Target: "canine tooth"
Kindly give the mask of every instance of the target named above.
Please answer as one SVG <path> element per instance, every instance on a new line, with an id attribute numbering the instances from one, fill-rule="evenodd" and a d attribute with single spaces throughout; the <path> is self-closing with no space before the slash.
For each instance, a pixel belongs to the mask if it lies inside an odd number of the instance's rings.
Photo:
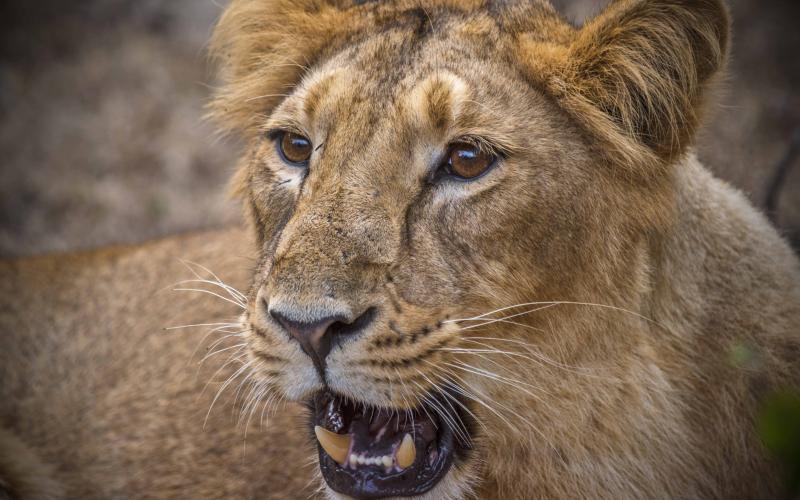
<path id="1" fill-rule="evenodd" d="M 340 465 L 345 464 L 352 439 L 350 435 L 343 435 L 334 433 L 320 426 L 315 426 L 314 430 L 317 438 L 321 446 L 330 457 Z"/>
<path id="2" fill-rule="evenodd" d="M 391 467 L 392 463 L 392 459 L 391 457 L 387 455 L 388 456 L 383 456 L 381 459 L 382 465 L 387 468 Z"/>
<path id="3" fill-rule="evenodd" d="M 410 434 L 405 434 L 400 446 L 397 451 L 396 455 L 397 463 L 400 468 L 404 469 L 413 464 L 416 455 L 416 451 L 413 439 Z"/>

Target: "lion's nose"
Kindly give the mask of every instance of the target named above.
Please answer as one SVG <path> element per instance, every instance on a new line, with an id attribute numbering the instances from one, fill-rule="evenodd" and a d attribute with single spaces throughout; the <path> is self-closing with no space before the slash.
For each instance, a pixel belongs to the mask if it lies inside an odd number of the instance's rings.
<path id="1" fill-rule="evenodd" d="M 293 338 L 299 342 L 303 351 L 313 359 L 320 369 L 324 368 L 325 360 L 331 350 L 334 343 L 346 337 L 351 337 L 363 331 L 375 317 L 375 308 L 370 308 L 354 320 L 349 322 L 346 316 L 341 314 L 323 315 L 310 321 L 306 318 L 300 319 L 291 308 L 281 308 L 269 307 L 269 313 Z"/>
<path id="2" fill-rule="evenodd" d="M 323 361 L 327 356 L 330 351 L 331 345 L 331 335 L 328 335 L 328 331 L 331 325 L 342 320 L 343 316 L 328 316 L 312 322 L 306 322 L 293 320 L 283 313 L 274 309 L 270 311 L 271 316 L 287 330 L 293 338 L 299 342 L 304 352 L 312 357 L 317 357 L 319 361 Z"/>

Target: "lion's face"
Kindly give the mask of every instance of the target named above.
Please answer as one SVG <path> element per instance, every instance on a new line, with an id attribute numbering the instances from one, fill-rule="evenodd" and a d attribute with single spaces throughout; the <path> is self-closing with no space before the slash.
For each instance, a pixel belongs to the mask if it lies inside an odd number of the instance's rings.
<path id="1" fill-rule="evenodd" d="M 624 304 L 639 282 L 634 267 L 639 251 L 637 235 L 658 222 L 661 209 L 644 210 L 642 199 L 667 200 L 666 180 L 615 171 L 598 151 L 598 137 L 528 72 L 540 62 L 523 63 L 513 56 L 522 44 L 541 44 L 542 59 L 576 35 L 547 6 L 536 4 L 500 16 L 466 6 L 431 9 L 360 6 L 343 9 L 370 27 L 318 50 L 325 55 L 308 68 L 293 60 L 283 64 L 302 68 L 297 83 L 267 92 L 242 86 L 238 95 L 252 106 L 264 99 L 273 104 L 267 113 L 248 117 L 256 129 L 239 183 L 258 236 L 260 254 L 246 315 L 250 361 L 266 392 L 310 404 L 323 476 L 332 490 L 355 497 L 411 496 L 433 491 L 436 498 L 462 496 L 479 474 L 481 459 L 508 446 L 509 435 L 532 436 L 538 431 L 529 412 L 548 392 L 539 381 L 559 372 L 558 352 L 572 360 L 584 346 L 609 340 L 580 338 L 581 327 L 563 328 L 552 323 L 565 319 L 547 312 L 560 301 Z M 540 30 L 521 38 L 517 18 L 523 14 L 526 22 Z M 637 143 L 621 154 L 636 155 L 647 146 Z"/>
<path id="2" fill-rule="evenodd" d="M 458 321 L 538 297 L 555 297 L 547 292 L 564 285 L 564 270 L 586 243 L 581 225 L 581 199 L 593 196 L 589 156 L 578 134 L 558 110 L 490 52 L 456 35 L 411 50 L 402 31 L 351 48 L 309 74 L 264 123 L 265 137 L 254 151 L 250 176 L 252 209 L 263 224 L 262 266 L 257 278 L 250 343 L 259 364 L 283 394 L 304 401 L 325 390 L 357 408 L 376 407 L 379 414 L 405 408 L 415 412 L 415 424 L 400 418 L 402 430 L 375 448 L 360 441 L 350 455 L 392 456 L 405 434 L 416 429 L 419 466 L 427 481 L 421 485 L 398 478 L 398 491 L 387 481 L 391 493 L 420 492 L 430 486 L 425 469 L 437 464 L 443 474 L 454 453 L 466 448 L 475 429 L 467 410 L 484 414 L 464 393 L 466 386 L 480 396 L 480 364 L 460 354 L 459 348 L 480 348 L 478 331 L 460 329 L 470 323 Z M 438 428 L 466 426 L 459 441 L 435 443 L 421 431 L 427 418 Z M 346 464 L 354 483 L 338 478 L 331 485 L 348 493 L 373 488 L 353 472 L 365 466 Z M 304 140 L 308 160 L 295 164 L 286 156 L 303 153 L 291 141 Z M 365 467 L 378 476 L 386 474 L 382 465 Z M 429 399 L 439 402 L 428 404 L 429 416 L 420 408 Z M 383 425 L 397 425 L 397 415 Z"/>

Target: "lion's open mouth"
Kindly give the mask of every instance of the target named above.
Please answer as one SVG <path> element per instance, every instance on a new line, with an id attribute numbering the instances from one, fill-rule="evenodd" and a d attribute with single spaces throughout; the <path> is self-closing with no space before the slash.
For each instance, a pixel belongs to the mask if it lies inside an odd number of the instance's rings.
<path id="1" fill-rule="evenodd" d="M 357 498 L 381 498 L 391 496 L 411 496 L 425 493 L 444 477 L 451 466 L 456 449 L 464 447 L 463 439 L 457 439 L 454 432 L 436 413 L 428 409 L 402 410 L 369 407 L 323 391 L 315 397 L 313 403 L 313 424 L 319 447 L 319 460 L 321 471 L 327 483 L 334 491 Z"/>

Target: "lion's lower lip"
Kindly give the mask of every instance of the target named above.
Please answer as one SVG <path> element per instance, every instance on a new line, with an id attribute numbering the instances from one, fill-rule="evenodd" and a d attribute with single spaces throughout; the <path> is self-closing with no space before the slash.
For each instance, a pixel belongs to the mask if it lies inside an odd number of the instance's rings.
<path id="1" fill-rule="evenodd" d="M 322 445 L 318 446 L 320 467 L 327 484 L 335 491 L 356 498 L 376 498 L 419 495 L 433 488 L 446 474 L 452 464 L 455 445 L 453 432 L 436 417 L 425 411 L 415 410 L 409 412 L 368 407 L 350 402 L 336 395 L 324 391 L 315 397 L 313 403 L 313 424 L 332 454 L 327 453 Z M 341 449 L 342 444 L 348 447 L 346 453 Z M 339 435 L 331 436 L 325 432 Z"/>

